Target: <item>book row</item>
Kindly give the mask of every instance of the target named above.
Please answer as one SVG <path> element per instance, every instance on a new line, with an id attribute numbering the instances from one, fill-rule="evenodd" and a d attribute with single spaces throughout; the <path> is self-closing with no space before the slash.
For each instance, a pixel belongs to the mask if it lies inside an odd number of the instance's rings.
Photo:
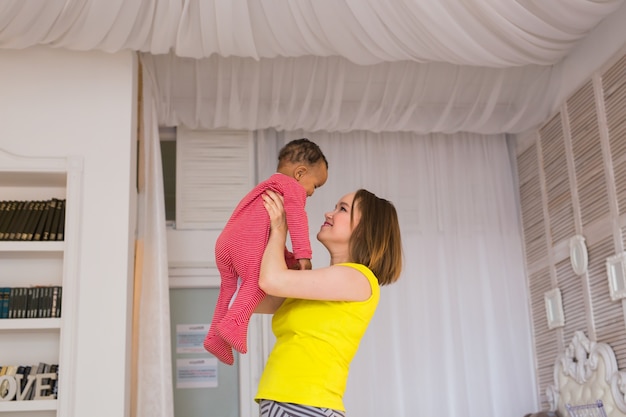
<path id="1" fill-rule="evenodd" d="M 64 240 L 65 214 L 65 199 L 58 199 L 54 198 L 49 200 L 19 201 L 15 200 L 10 200 L 0 201 L 0 240 L 35 241 L 60 240 Z"/>
<path id="2" fill-rule="evenodd" d="M 49 364 L 41 362 L 35 365 L 8 365 L 0 366 L 0 401 L 6 401 L 17 400 L 19 401 L 45 399 L 57 399 L 58 364 Z"/>
<path id="3" fill-rule="evenodd" d="M 31 318 L 46 318 L 61 317 L 62 286 L 36 286 L 34 287 L 0 287 L 0 319 Z"/>

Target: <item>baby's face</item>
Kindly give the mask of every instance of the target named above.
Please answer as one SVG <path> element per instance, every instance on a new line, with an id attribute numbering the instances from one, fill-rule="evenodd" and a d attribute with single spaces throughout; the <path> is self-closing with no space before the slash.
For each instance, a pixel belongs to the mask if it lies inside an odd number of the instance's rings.
<path id="1" fill-rule="evenodd" d="M 328 172 L 325 163 L 321 162 L 316 165 L 308 167 L 306 172 L 297 180 L 305 189 L 308 197 L 312 196 L 316 188 L 320 187 L 326 183 L 328 176 Z"/>

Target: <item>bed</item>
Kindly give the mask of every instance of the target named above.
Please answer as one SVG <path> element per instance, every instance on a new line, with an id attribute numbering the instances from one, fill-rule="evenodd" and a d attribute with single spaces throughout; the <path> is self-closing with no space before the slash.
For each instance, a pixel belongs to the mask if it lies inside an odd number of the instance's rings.
<path id="1" fill-rule="evenodd" d="M 554 366 L 554 384 L 549 386 L 546 391 L 551 411 L 562 417 L 579 416 L 600 417 L 605 415 L 609 417 L 626 417 L 626 372 L 618 370 L 615 355 L 609 344 L 590 341 L 582 331 L 577 331 L 568 347 L 557 359 Z M 576 407 L 568 412 L 567 406 Z"/>

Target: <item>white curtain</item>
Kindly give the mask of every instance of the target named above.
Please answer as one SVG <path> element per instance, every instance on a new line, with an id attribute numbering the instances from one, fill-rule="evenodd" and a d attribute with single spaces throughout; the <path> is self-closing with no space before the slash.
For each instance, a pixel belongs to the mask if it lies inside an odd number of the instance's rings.
<path id="1" fill-rule="evenodd" d="M 168 269 L 163 179 L 157 116 L 153 93 L 153 78 L 147 70 L 143 73 L 143 91 L 142 132 L 139 171 L 140 182 L 138 200 L 138 218 L 135 298 L 134 339 L 133 353 L 135 362 L 132 417 L 174 417 L 172 373 L 171 360 L 171 348 Z"/>
<path id="2" fill-rule="evenodd" d="M 521 132 L 544 121 L 550 113 L 558 86 L 559 68 L 551 66 L 528 66 L 503 70 L 474 67 L 463 68 L 445 63 L 419 64 L 406 61 L 365 66 L 356 65 L 341 57 L 313 57 L 264 59 L 257 61 L 250 58 L 226 58 L 218 56 L 200 60 L 179 58 L 172 55 L 156 55 L 142 54 L 144 64 L 152 69 L 159 86 L 159 121 L 172 127 L 180 123 L 192 128 L 209 129 L 213 128 L 256 129 L 349 131 L 353 130 L 384 131 L 440 132 L 449 133 L 468 131 L 479 133 Z"/>
<path id="3" fill-rule="evenodd" d="M 313 249 L 313 266 L 326 266 L 329 261 L 326 251 L 315 239 L 325 212 L 332 209 L 340 197 L 359 188 L 365 188 L 392 201 L 399 212 L 404 248 L 405 266 L 401 279 L 395 284 L 383 288 L 380 305 L 352 366 L 345 400 L 349 415 L 363 417 L 394 416 L 402 417 L 425 416 L 468 417 L 503 416 L 521 416 L 538 409 L 531 341 L 530 319 L 512 165 L 504 135 L 457 134 L 453 136 L 435 134 L 351 132 L 339 133 L 265 130 L 256 133 L 260 178 L 269 175 L 275 168 L 277 150 L 290 139 L 307 137 L 319 144 L 329 160 L 329 179 L 307 202 Z"/>

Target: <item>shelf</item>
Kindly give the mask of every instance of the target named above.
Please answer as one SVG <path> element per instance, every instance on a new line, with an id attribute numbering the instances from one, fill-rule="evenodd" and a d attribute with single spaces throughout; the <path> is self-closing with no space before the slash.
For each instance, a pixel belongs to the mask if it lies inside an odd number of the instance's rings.
<path id="1" fill-rule="evenodd" d="M 0 401 L 0 412 L 23 411 L 44 411 L 57 410 L 58 406 L 56 405 L 58 404 L 57 400 L 30 400 L 26 401 Z"/>
<path id="2" fill-rule="evenodd" d="M 79 236 L 83 159 L 79 156 L 57 157 L 27 157 L 13 154 L 0 149 L 0 191 L 3 201 L 42 201 L 54 198 L 65 200 L 67 212 L 64 224 L 64 241 L 38 241 L 0 240 L 0 269 L 2 273 L 0 287 L 15 288 L 57 286 L 63 288 L 63 317 L 39 318 L 0 319 L 0 349 L 4 361 L 10 363 L 44 363 L 60 365 L 56 389 L 62 394 L 60 398 L 22 401 L 0 401 L 0 416 L 41 415 L 60 417 L 72 414 L 72 404 L 75 398 L 75 385 L 77 346 L 77 322 L 79 254 Z"/>
<path id="3" fill-rule="evenodd" d="M 62 252 L 65 248 L 65 241 L 0 241 L 0 252 Z"/>
<path id="4" fill-rule="evenodd" d="M 0 319 L 0 331 L 5 330 L 35 330 L 56 329 L 60 329 L 61 325 L 61 318 L 32 318 L 30 319 Z"/>

